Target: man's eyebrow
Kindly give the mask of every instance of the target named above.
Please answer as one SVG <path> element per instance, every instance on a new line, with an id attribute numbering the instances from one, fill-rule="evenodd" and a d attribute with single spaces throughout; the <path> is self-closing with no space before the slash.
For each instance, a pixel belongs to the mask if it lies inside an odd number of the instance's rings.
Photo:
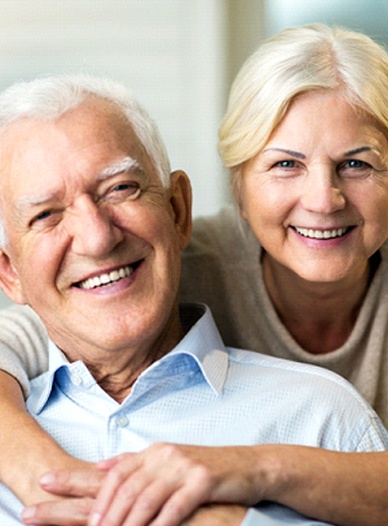
<path id="1" fill-rule="evenodd" d="M 104 168 L 99 174 L 98 179 L 103 180 L 107 178 L 111 177 L 117 174 L 128 171 L 132 169 L 137 169 L 141 168 L 141 167 L 138 161 L 128 156 Z"/>
<path id="2" fill-rule="evenodd" d="M 300 152 L 295 151 L 287 149 L 278 148 L 272 147 L 274 148 L 268 148 L 262 151 L 264 153 L 268 151 L 277 151 L 282 152 L 297 158 L 304 159 L 306 158 L 306 156 Z"/>
<path id="3" fill-rule="evenodd" d="M 98 178 L 100 180 L 104 180 L 117 174 L 134 169 L 141 169 L 140 163 L 128 156 L 106 167 L 99 173 Z M 47 204 L 53 201 L 57 197 L 55 193 L 52 193 L 41 196 L 37 195 L 33 195 L 20 198 L 15 208 L 21 213 L 25 210 Z"/>
<path id="4" fill-rule="evenodd" d="M 20 198 L 16 206 L 16 208 L 20 210 L 35 207 L 50 202 L 55 199 L 55 194 L 47 194 L 49 195 L 41 196 L 29 196 Z"/>

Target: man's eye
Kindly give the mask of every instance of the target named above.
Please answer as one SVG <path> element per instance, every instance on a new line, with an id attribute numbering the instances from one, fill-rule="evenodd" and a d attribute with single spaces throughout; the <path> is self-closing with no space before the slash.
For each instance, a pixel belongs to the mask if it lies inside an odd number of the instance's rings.
<path id="1" fill-rule="evenodd" d="M 50 210 L 46 210 L 41 212 L 33 218 L 32 222 L 37 222 L 42 221 L 48 218 L 52 215 L 52 211 Z"/>
<path id="2" fill-rule="evenodd" d="M 60 221 L 61 214 L 58 211 L 49 209 L 50 210 L 44 210 L 35 215 L 29 222 L 30 227 L 35 228 L 43 228 L 52 227 Z"/>
<path id="3" fill-rule="evenodd" d="M 108 198 L 112 199 L 116 199 L 137 198 L 141 191 L 139 184 L 135 182 L 122 182 L 112 186 L 108 194 Z"/>
<path id="4" fill-rule="evenodd" d="M 119 192 L 121 191 L 130 190 L 135 185 L 131 185 L 128 183 L 121 183 L 117 185 L 113 188 L 113 191 Z"/>

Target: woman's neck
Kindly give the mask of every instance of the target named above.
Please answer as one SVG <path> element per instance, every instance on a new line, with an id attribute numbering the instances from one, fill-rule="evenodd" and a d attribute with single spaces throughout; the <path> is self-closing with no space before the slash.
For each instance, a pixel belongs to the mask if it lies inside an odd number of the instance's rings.
<path id="1" fill-rule="evenodd" d="M 271 258 L 265 253 L 263 259 L 263 272 L 264 280 L 269 296 L 280 319 L 286 328 L 298 344 L 305 350 L 313 354 L 322 354 L 331 352 L 342 346 L 350 336 L 367 291 L 370 280 L 370 271 L 368 267 L 357 277 L 337 283 L 317 283 L 304 280 L 288 269 Z"/>

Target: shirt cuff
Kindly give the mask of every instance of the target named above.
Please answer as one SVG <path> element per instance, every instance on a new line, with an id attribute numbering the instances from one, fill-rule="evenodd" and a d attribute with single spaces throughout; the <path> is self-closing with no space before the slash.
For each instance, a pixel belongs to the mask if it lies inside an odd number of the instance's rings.
<path id="1" fill-rule="evenodd" d="M 255 508 L 250 508 L 240 526 L 334 526 L 327 523 L 313 520 L 303 516 L 289 508 L 279 505 L 270 503 L 261 505 Z"/>

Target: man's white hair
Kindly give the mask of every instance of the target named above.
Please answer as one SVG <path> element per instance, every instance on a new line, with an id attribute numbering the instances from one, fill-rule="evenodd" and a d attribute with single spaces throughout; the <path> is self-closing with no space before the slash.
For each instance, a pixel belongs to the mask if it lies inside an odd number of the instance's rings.
<path id="1" fill-rule="evenodd" d="M 27 82 L 16 83 L 0 93 L 0 142 L 2 132 L 10 125 L 18 119 L 27 117 L 50 121 L 54 120 L 79 105 L 89 97 L 93 96 L 112 103 L 117 106 L 132 127 L 137 137 L 144 147 L 155 167 L 164 188 L 168 188 L 170 183 L 170 164 L 165 146 L 155 123 L 134 97 L 128 88 L 116 81 L 81 74 L 83 75 L 70 75 L 43 77 Z M 7 240 L 4 224 L 0 216 L 0 247 L 5 247 Z"/>

